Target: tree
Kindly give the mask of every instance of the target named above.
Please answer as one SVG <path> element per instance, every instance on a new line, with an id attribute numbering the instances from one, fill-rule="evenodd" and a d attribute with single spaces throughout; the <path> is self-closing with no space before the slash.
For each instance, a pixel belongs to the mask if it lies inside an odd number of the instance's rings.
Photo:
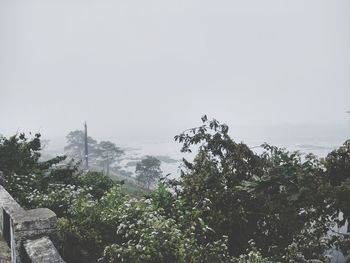
<path id="1" fill-rule="evenodd" d="M 329 180 L 333 187 L 333 193 L 335 196 L 335 203 L 333 206 L 343 213 L 343 220 L 338 225 L 345 225 L 346 221 L 350 222 L 350 140 L 347 140 L 342 146 L 335 150 L 329 153 L 324 160 L 324 164 L 326 169 Z M 348 224 L 348 232 L 350 232 L 350 224 Z"/>
<path id="2" fill-rule="evenodd" d="M 138 180 L 147 186 L 147 189 L 150 189 L 151 184 L 161 177 L 162 173 L 162 172 L 160 168 L 161 163 L 157 158 L 150 156 L 146 156 L 146 158 L 136 164 L 136 169 L 135 171 L 137 175 L 137 180 Z"/>
<path id="3" fill-rule="evenodd" d="M 94 198 L 99 199 L 108 191 L 112 188 L 112 187 L 117 185 L 117 183 L 113 181 L 110 177 L 99 172 L 95 172 L 89 171 L 89 172 L 85 174 L 79 178 L 79 186 L 88 189 L 88 191 L 92 196 Z"/>
<path id="4" fill-rule="evenodd" d="M 284 262 L 283 257 L 286 250 L 306 229 L 313 233 L 313 238 L 307 246 L 299 246 L 307 259 L 313 259 L 316 255 L 322 259 L 325 241 L 321 242 L 328 230 L 331 223 L 331 217 L 336 215 L 336 210 L 332 205 L 333 201 L 330 193 L 331 189 L 321 162 L 312 155 L 302 158 L 298 152 L 290 152 L 266 144 L 262 146 L 265 151 L 262 155 L 255 154 L 245 143 L 236 143 L 228 134 L 228 126 L 215 120 L 209 121 L 205 115 L 202 119 L 203 125 L 186 131 L 174 138 L 182 144 L 182 152 L 190 152 L 193 145 L 199 145 L 198 153 L 193 162 L 184 160 L 185 168 L 175 189 L 184 205 L 190 209 L 194 207 L 199 211 L 199 216 L 219 235 L 227 235 L 229 251 L 233 255 L 237 256 L 243 253 L 248 247 L 248 241 L 253 239 L 264 256 L 274 257 L 274 261 Z"/>
<path id="5" fill-rule="evenodd" d="M 339 185 L 345 181 L 345 180 L 350 179 L 350 140 L 347 140 L 342 146 L 335 150 L 334 150 L 327 155 L 324 161 L 330 180 L 331 184 L 335 186 Z"/>
<path id="6" fill-rule="evenodd" d="M 15 198 L 18 201 L 23 205 L 27 205 L 26 199 L 29 194 L 35 189 L 42 186 L 43 178 L 46 178 L 48 173 L 51 174 L 54 166 L 62 161 L 67 157 L 63 156 L 59 156 L 43 162 L 39 161 L 41 154 L 40 152 L 42 148 L 41 141 L 41 135 L 38 133 L 31 138 L 27 138 L 25 134 L 21 133 L 22 134 L 16 134 L 8 138 L 2 137 L 0 139 L 0 169 L 3 173 L 3 185 Z"/>
<path id="7" fill-rule="evenodd" d="M 117 158 L 124 154 L 124 151 L 118 147 L 113 143 L 109 141 L 102 141 L 99 143 L 94 139 L 89 136 L 87 137 L 89 158 L 89 163 L 96 168 L 106 169 L 107 174 L 109 174 L 110 167 L 115 161 L 116 163 Z M 84 159 L 85 153 L 85 133 L 81 130 L 76 130 L 71 132 L 66 136 L 68 145 L 64 148 L 68 155 L 81 161 Z"/>
<path id="8" fill-rule="evenodd" d="M 0 170 L 4 172 L 6 176 L 7 175 L 15 173 L 22 174 L 35 171 L 40 168 L 39 162 L 41 146 L 40 137 L 42 136 L 39 134 L 35 134 L 33 138 L 30 139 L 26 138 L 25 134 L 21 133 L 22 134 L 17 134 L 9 138 L 1 137 L 0 140 Z"/>
<path id="9" fill-rule="evenodd" d="M 77 160 L 81 161 L 84 159 L 85 155 L 85 135 L 84 131 L 80 130 L 74 130 L 76 131 L 72 131 L 66 136 L 67 142 L 67 146 L 64 147 L 64 150 L 68 153 L 66 154 L 70 156 L 77 159 Z M 89 157 L 93 157 L 96 152 L 97 143 L 98 142 L 91 137 L 89 135 L 87 139 L 88 145 L 88 147 Z"/>
<path id="10" fill-rule="evenodd" d="M 96 147 L 95 152 L 97 165 L 101 167 L 106 168 L 106 172 L 108 176 L 110 169 L 110 165 L 116 162 L 117 158 L 124 154 L 124 151 L 118 147 L 113 143 L 109 141 L 101 141 Z"/>

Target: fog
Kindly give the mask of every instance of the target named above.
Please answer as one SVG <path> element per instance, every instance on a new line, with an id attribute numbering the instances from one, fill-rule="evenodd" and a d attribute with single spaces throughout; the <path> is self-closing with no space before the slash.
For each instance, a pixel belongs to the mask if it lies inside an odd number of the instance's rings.
<path id="1" fill-rule="evenodd" d="M 69 131 L 82 128 L 86 119 L 90 135 L 100 139 L 109 139 L 121 144 L 136 143 L 140 141 L 171 141 L 173 136 L 185 129 L 199 125 L 201 115 L 206 114 L 228 124 L 232 135 L 239 140 L 258 142 L 269 140 L 278 142 L 291 141 L 326 141 L 340 143 L 350 136 L 350 114 L 345 114 L 350 108 L 350 1 L 297 0 L 291 1 L 219 1 L 193 0 L 163 1 L 159 0 L 97 1 L 14 1 L 0 2 L 0 134 L 10 135 L 20 131 L 40 132 L 54 144 L 64 143 L 64 137 Z"/>

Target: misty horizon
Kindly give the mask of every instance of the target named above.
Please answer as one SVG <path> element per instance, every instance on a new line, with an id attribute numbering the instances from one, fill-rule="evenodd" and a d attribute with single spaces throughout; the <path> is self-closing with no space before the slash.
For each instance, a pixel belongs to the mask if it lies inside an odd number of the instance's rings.
<path id="1" fill-rule="evenodd" d="M 239 141 L 267 141 L 272 142 L 318 140 L 343 141 L 350 135 L 350 114 L 345 114 L 350 108 L 350 33 L 348 29 L 350 5 L 348 1 L 295 1 L 291 2 L 281 1 L 222 1 L 218 4 L 207 1 L 182 1 L 171 3 L 156 1 L 113 2 L 114 1 L 89 1 L 82 5 L 80 1 L 50 1 L 43 3 L 39 1 L 5 1 L 0 4 L 0 112 L 0 133 L 9 136 L 19 131 L 30 132 L 39 132 L 53 143 L 63 144 L 68 131 L 81 129 L 84 121 L 88 122 L 89 132 L 93 137 L 112 140 L 121 144 L 136 141 L 171 141 L 175 135 L 186 129 L 197 126 L 203 113 L 229 125 L 232 137 Z"/>

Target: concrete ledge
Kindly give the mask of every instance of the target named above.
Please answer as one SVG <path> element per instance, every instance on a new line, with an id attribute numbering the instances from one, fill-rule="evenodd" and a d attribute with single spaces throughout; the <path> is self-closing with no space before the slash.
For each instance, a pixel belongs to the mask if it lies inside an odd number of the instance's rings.
<path id="1" fill-rule="evenodd" d="M 24 211 L 24 210 L 14 199 L 4 188 L 4 187 L 0 185 L 0 230 L 0 234 L 3 235 L 3 212 L 2 210 L 3 208 L 10 217 L 15 213 L 19 213 Z"/>
<path id="2" fill-rule="evenodd" d="M 32 240 L 28 240 L 24 242 L 24 248 L 28 258 L 30 262 L 35 263 L 62 263 L 64 262 L 55 247 L 51 241 L 48 237 L 43 237 L 38 239 Z"/>
<path id="3" fill-rule="evenodd" d="M 54 237 L 56 233 L 57 221 L 57 217 L 55 213 L 49 209 L 43 208 L 28 210 L 24 210 L 5 189 L 4 187 L 0 186 L 0 236 L 5 240 L 2 244 L 8 245 L 8 247 L 11 251 L 11 263 L 36 262 L 48 262 L 59 263 L 64 262 L 57 251 L 49 237 Z"/>
<path id="4" fill-rule="evenodd" d="M 35 209 L 24 211 L 19 211 L 13 214 L 13 223 L 15 231 L 31 231 L 48 229 L 52 229 L 56 227 L 57 223 L 57 218 L 55 213 L 49 209 L 45 208 L 38 208 L 40 209 Z"/>
<path id="5" fill-rule="evenodd" d="M 11 251 L 4 240 L 0 239 L 0 263 L 11 263 Z"/>
<path id="6" fill-rule="evenodd" d="M 24 210 L 14 199 L 5 189 L 4 187 L 0 185 L 0 207 L 8 207 L 9 209 L 20 210 Z"/>

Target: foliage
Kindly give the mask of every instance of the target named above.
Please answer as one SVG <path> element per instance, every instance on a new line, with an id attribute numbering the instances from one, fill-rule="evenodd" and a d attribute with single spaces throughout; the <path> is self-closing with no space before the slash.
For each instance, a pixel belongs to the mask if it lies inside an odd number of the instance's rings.
<path id="1" fill-rule="evenodd" d="M 68 155 L 78 160 L 78 161 L 82 161 L 85 157 L 85 135 L 84 131 L 80 130 L 76 130 L 69 132 L 69 133 L 66 137 L 67 141 L 67 145 L 64 148 Z M 96 148 L 97 142 L 96 140 L 89 136 L 87 136 L 88 150 L 89 156 L 93 157 Z"/>
<path id="2" fill-rule="evenodd" d="M 79 186 L 83 187 L 83 188 L 87 189 L 87 192 L 92 195 L 95 199 L 99 199 L 114 186 L 116 186 L 116 182 L 115 182 L 108 176 L 102 173 L 90 171 L 89 172 L 79 178 Z"/>
<path id="3" fill-rule="evenodd" d="M 41 183 L 41 178 L 46 176 L 54 166 L 65 159 L 65 156 L 58 156 L 42 163 L 39 160 L 41 156 L 40 150 L 41 150 L 40 134 L 36 134 L 30 139 L 26 137 L 24 133 L 20 133 L 10 137 L 11 138 L 0 137 L 0 169 L 4 174 L 3 183 L 7 190 L 21 203 L 25 206 L 27 205 L 26 198 L 28 193 L 30 193 L 36 189 Z"/>
<path id="4" fill-rule="evenodd" d="M 102 262 L 138 262 L 151 263 L 200 262 L 230 262 L 231 258 L 227 252 L 226 247 L 225 240 L 217 240 L 214 242 L 204 242 L 202 245 L 196 238 L 196 231 L 200 231 L 203 235 L 208 231 L 207 227 L 200 218 L 190 225 L 185 226 L 183 220 L 177 220 L 165 216 L 162 208 L 153 205 L 152 199 L 143 199 L 139 200 L 130 200 L 122 205 L 123 215 L 116 232 L 121 236 L 122 242 L 118 244 L 113 244 L 106 247 Z"/>
<path id="5" fill-rule="evenodd" d="M 104 141 L 98 142 L 94 139 L 88 135 L 87 139 L 88 149 L 88 153 L 89 161 L 90 165 L 95 166 L 109 173 L 110 165 L 116 162 L 117 158 L 124 154 L 124 151 L 118 147 L 113 143 L 109 141 Z M 71 131 L 66 137 L 67 143 L 64 149 L 70 157 L 77 159 L 79 161 L 83 161 L 85 157 L 85 135 L 84 131 L 80 130 Z"/>
<path id="6" fill-rule="evenodd" d="M 35 134 L 33 138 L 28 139 L 24 133 L 20 133 L 10 137 L 11 138 L 0 137 L 0 169 L 5 175 L 20 174 L 36 173 L 37 172 L 49 169 L 52 166 L 64 160 L 66 158 L 63 156 L 58 156 L 49 160 L 44 162 L 40 162 L 39 160 L 41 156 L 41 136 L 39 133 Z"/>
<path id="7" fill-rule="evenodd" d="M 230 262 L 231 258 L 226 249 L 225 240 L 217 240 L 213 242 L 199 242 L 196 237 L 210 231 L 200 218 L 188 225 L 188 220 L 179 220 L 166 216 L 162 208 L 150 198 L 134 199 L 127 198 L 121 192 L 120 187 L 113 187 L 98 201 L 91 200 L 87 195 L 78 197 L 72 204 L 71 214 L 68 218 L 60 220 L 60 229 L 59 233 L 62 255 L 70 262 L 78 262 L 82 259 L 86 262 L 96 262 L 99 256 L 103 254 L 100 262 L 162 262 L 166 263 L 177 262 Z"/>
<path id="8" fill-rule="evenodd" d="M 79 197 L 86 197 L 92 200 L 99 200 L 107 192 L 112 188 L 118 184 L 112 180 L 107 176 L 102 173 L 96 172 L 89 172 L 85 174 L 80 174 L 77 178 L 67 182 L 62 182 L 58 180 L 45 185 L 45 187 L 37 188 L 31 193 L 27 195 L 27 200 L 31 207 L 47 207 L 54 211 L 59 217 L 68 216 L 72 214 L 72 210 L 76 202 Z"/>
<path id="9" fill-rule="evenodd" d="M 21 133 L 22 134 L 17 134 L 9 138 L 1 137 L 0 140 L 0 169 L 6 174 L 23 174 L 29 172 L 34 172 L 40 169 L 39 161 L 40 155 L 41 145 L 40 140 L 41 134 L 35 134 L 34 137 L 29 140 L 26 138 L 25 134 Z"/>
<path id="10" fill-rule="evenodd" d="M 113 143 L 109 141 L 101 141 L 97 146 L 95 152 L 96 150 L 96 160 L 97 166 L 102 167 L 106 169 L 106 173 L 109 174 L 110 166 L 112 163 L 116 162 L 117 158 L 124 154 L 124 151 L 119 148 Z"/>
<path id="11" fill-rule="evenodd" d="M 271 261 L 268 259 L 263 257 L 260 252 L 256 247 L 255 243 L 253 240 L 249 240 L 248 243 L 250 247 L 247 251 L 247 254 L 242 254 L 237 258 L 236 258 L 232 261 L 235 263 L 273 263 L 273 261 Z"/>
<path id="12" fill-rule="evenodd" d="M 183 144 L 182 152 L 190 152 L 194 148 L 199 150 L 193 161 L 183 160 L 184 168 L 178 180 L 162 178 L 155 189 L 150 191 L 139 188 L 140 193 L 145 193 L 144 197 L 132 198 L 126 195 L 121 184 L 110 179 L 106 174 L 97 172 L 81 172 L 78 164 L 72 161 L 61 164 L 65 157 L 59 157 L 40 163 L 40 134 L 29 140 L 23 135 L 0 139 L 0 170 L 5 171 L 5 186 L 20 203 L 28 208 L 47 207 L 53 210 L 59 217 L 57 245 L 66 262 L 91 262 L 199 263 L 206 262 L 247 263 L 296 262 L 304 263 L 317 259 L 327 262 L 326 251 L 332 247 L 341 249 L 345 254 L 349 252 L 349 239 L 335 234 L 329 236 L 329 229 L 336 225 L 343 225 L 350 214 L 349 141 L 322 160 L 312 155 L 305 156 L 266 144 L 262 145 L 263 153 L 257 154 L 244 144 L 235 142 L 228 134 L 228 126 L 215 120 L 210 121 L 204 116 L 202 125 L 174 137 Z M 153 157 L 148 157 L 137 165 L 138 177 L 148 187 L 161 177 L 160 161 Z M 101 162 L 105 159 L 101 154 L 117 147 L 107 143 L 99 153 Z M 339 220 L 339 212 L 343 212 L 345 219 Z M 97 148 L 99 144 L 95 141 L 92 145 Z M 120 152 L 114 151 L 116 159 Z M 108 153 L 105 158 L 114 158 Z"/>
<path id="13" fill-rule="evenodd" d="M 185 168 L 178 183 L 179 194 L 184 203 L 191 207 L 195 207 L 201 211 L 200 216 L 220 235 L 228 235 L 229 252 L 234 255 L 240 255 L 247 249 L 248 241 L 254 239 L 258 247 L 264 255 L 274 257 L 274 261 L 283 261 L 283 256 L 288 246 L 307 228 L 315 224 L 323 226 L 314 233 L 313 239 L 308 239 L 309 247 L 313 247 L 317 250 L 328 229 L 329 221 L 337 215 L 337 211 L 332 207 L 333 201 L 329 181 L 321 163 L 315 156 L 309 155 L 304 158 L 297 152 L 290 152 L 266 144 L 262 146 L 265 151 L 260 155 L 256 155 L 246 144 L 234 142 L 229 136 L 227 125 L 221 124 L 216 120 L 210 121 L 204 116 L 202 126 L 186 131 L 174 138 L 183 144 L 182 151 L 187 152 L 191 151 L 191 146 L 199 144 L 199 151 L 193 162 L 184 161 Z M 314 253 L 308 252 L 306 247 L 300 246 L 301 252 L 311 259 L 315 257 Z M 317 257 L 322 259 L 323 255 L 318 253 Z M 202 208 L 210 207 L 206 210 Z"/>
<path id="14" fill-rule="evenodd" d="M 68 185 L 56 183 L 57 184 L 51 184 L 46 190 L 40 191 L 34 190 L 33 193 L 29 194 L 27 198 L 29 203 L 32 207 L 45 207 L 50 209 L 54 211 L 57 215 L 59 217 L 69 216 L 72 212 L 74 204 L 79 196 L 83 196 L 87 194 L 87 192 L 84 188 L 77 187 L 74 185 Z"/>
<path id="15" fill-rule="evenodd" d="M 347 219 L 350 222 L 350 184 L 350 140 L 347 140 L 342 146 L 328 154 L 324 160 L 324 164 L 330 181 L 336 191 L 333 191 L 335 203 L 333 205 L 337 210 L 343 212 L 343 220 L 338 224 L 344 225 Z M 349 233 L 350 231 L 350 223 L 348 226 Z"/>
<path id="16" fill-rule="evenodd" d="M 70 216 L 60 220 L 59 240 L 61 253 L 67 262 L 97 262 L 97 259 L 101 256 L 105 246 L 113 242 L 118 242 L 118 237 L 115 230 L 117 228 L 119 221 L 117 220 L 119 213 L 117 213 L 121 204 L 126 200 L 124 195 L 120 192 L 120 187 L 114 186 L 99 200 L 95 200 L 89 195 L 80 195 L 75 201 L 72 206 L 72 212 Z"/>
<path id="17" fill-rule="evenodd" d="M 339 185 L 343 182 L 348 179 L 350 179 L 350 140 L 347 140 L 342 146 L 328 154 L 326 157 L 324 161 L 330 181 L 331 181 L 332 185 Z"/>
<path id="18" fill-rule="evenodd" d="M 152 184 L 157 181 L 156 180 L 160 178 L 162 174 L 162 172 L 160 168 L 161 163 L 157 158 L 150 156 L 146 156 L 146 158 L 136 164 L 136 168 L 135 172 L 137 176 L 137 180 L 141 182 L 146 185 L 147 189 L 150 189 L 151 184 Z"/>

